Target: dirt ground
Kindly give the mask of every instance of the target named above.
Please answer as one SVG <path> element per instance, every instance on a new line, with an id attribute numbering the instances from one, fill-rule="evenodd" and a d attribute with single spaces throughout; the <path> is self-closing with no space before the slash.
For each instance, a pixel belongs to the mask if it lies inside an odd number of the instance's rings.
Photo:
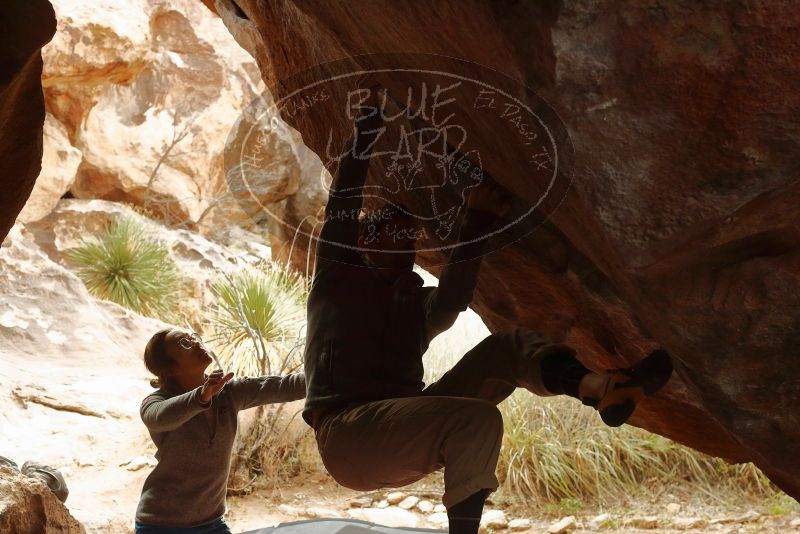
<path id="1" fill-rule="evenodd" d="M 725 502 L 713 496 L 665 493 L 654 497 L 623 502 L 606 509 L 589 508 L 576 510 L 573 505 L 549 506 L 544 509 L 518 504 L 498 502 L 491 498 L 486 510 L 502 510 L 507 520 L 528 519 L 531 526 L 515 530 L 507 528 L 492 529 L 484 528 L 484 532 L 515 532 L 545 534 L 552 525 L 569 516 L 575 517 L 575 527 L 565 531 L 577 534 L 589 534 L 615 532 L 644 534 L 703 533 L 744 534 L 754 533 L 779 534 L 800 533 L 800 506 L 787 499 L 781 508 L 774 503 L 738 503 Z M 442 488 L 434 478 L 433 484 L 418 484 L 408 488 L 367 493 L 354 492 L 337 486 L 326 477 L 319 477 L 305 483 L 283 488 L 257 491 L 249 495 L 229 498 L 227 521 L 234 532 L 243 532 L 284 522 L 324 517 L 363 517 L 364 504 L 372 500 L 373 511 L 393 490 L 438 504 Z M 433 514 L 425 514 L 414 508 L 411 512 L 418 517 L 417 528 L 441 528 L 441 525 L 427 520 Z M 397 516 L 390 512 L 400 507 L 391 505 L 385 508 L 389 520 Z M 609 516 L 597 526 L 592 521 L 605 515 Z M 693 522 L 698 526 L 689 528 Z"/>

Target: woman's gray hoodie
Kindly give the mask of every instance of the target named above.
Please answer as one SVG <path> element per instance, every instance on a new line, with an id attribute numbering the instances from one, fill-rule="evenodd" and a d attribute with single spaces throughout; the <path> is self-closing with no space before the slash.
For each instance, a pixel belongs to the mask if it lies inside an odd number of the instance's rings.
<path id="1" fill-rule="evenodd" d="M 292 374 L 284 376 L 240 377 L 231 379 L 206 407 L 200 404 L 200 386 L 184 394 L 168 387 L 159 389 L 145 398 L 141 405 L 140 414 L 157 448 L 157 465 L 145 480 L 136 513 L 136 521 L 144 524 L 180 527 L 189 527 L 204 524 L 223 516 L 226 510 L 226 486 L 229 472 L 231 452 L 237 428 L 237 411 L 265 404 L 287 402 L 304 398 L 306 393 L 304 374 Z M 204 410 L 213 410 L 212 424 L 203 413 Z"/>

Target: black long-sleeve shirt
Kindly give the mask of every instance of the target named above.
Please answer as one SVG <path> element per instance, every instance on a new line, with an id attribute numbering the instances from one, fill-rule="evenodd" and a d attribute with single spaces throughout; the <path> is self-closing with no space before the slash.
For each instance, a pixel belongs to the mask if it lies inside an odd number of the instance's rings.
<path id="1" fill-rule="evenodd" d="M 477 239 L 496 222 L 496 216 L 490 212 L 468 210 L 458 236 L 463 245 L 456 247 L 441 275 L 439 287 L 423 287 L 422 278 L 412 271 L 391 279 L 366 266 L 357 249 L 359 225 L 357 216 L 362 204 L 361 191 L 366 180 L 370 150 L 381 124 L 377 116 L 360 119 L 347 153 L 340 161 L 332 186 L 317 250 L 315 272 L 307 306 L 307 335 L 304 359 L 308 389 L 303 417 L 311 425 L 310 412 L 376 400 L 418 394 L 424 387 L 422 357 L 434 337 L 450 327 L 471 302 L 486 240 Z"/>

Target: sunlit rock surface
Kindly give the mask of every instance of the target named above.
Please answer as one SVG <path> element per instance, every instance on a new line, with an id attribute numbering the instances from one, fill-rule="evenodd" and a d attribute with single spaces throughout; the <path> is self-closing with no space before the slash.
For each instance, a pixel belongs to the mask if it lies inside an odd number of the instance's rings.
<path id="1" fill-rule="evenodd" d="M 115 202 L 100 200 L 63 199 L 49 215 L 27 226 L 30 235 L 51 260 L 67 268 L 74 269 L 64 253 L 77 246 L 88 237 L 101 237 L 113 222 L 129 218 L 137 222 L 146 232 L 149 239 L 162 243 L 170 251 L 170 256 L 180 271 L 183 296 L 188 301 L 181 304 L 183 310 L 195 310 L 199 315 L 216 301 L 212 285 L 221 278 L 221 272 L 229 272 L 237 266 L 270 258 L 270 249 L 260 241 L 249 242 L 246 235 L 236 241 L 242 246 L 235 251 L 188 230 L 170 228 L 144 217 L 128 207 Z"/>
<path id="2" fill-rule="evenodd" d="M 129 202 L 144 207 L 167 222 L 191 227 L 253 223 L 229 190 L 224 171 L 223 154 L 228 133 L 244 109 L 260 93 L 258 71 L 252 58 L 231 40 L 220 20 L 200 4 L 189 0 L 163 1 L 157 0 L 107 1 L 88 3 L 76 0 L 53 0 L 59 28 L 51 44 L 45 48 L 43 80 L 48 111 L 67 128 L 69 142 L 83 154 L 70 193 L 76 197 Z M 264 181 L 296 180 L 299 169 L 295 158 L 273 150 L 274 163 Z"/>
<path id="3" fill-rule="evenodd" d="M 42 170 L 37 179 L 34 188 L 19 217 L 21 222 L 31 222 L 42 218 L 51 212 L 61 197 L 70 190 L 75 181 L 76 174 L 82 159 L 81 152 L 70 144 L 65 127 L 51 115 L 47 113 L 44 125 L 43 144 Z"/>

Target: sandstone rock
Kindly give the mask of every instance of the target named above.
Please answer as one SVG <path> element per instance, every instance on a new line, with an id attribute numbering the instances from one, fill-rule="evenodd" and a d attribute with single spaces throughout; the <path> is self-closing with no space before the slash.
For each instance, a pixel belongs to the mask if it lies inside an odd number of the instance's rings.
<path id="1" fill-rule="evenodd" d="M 388 501 L 385 499 L 381 499 L 376 503 L 375 507 L 381 509 L 387 508 L 389 505 Z"/>
<path id="2" fill-rule="evenodd" d="M 164 323 L 143 317 L 114 304 L 93 299 L 81 281 L 68 270 L 49 259 L 22 225 L 18 224 L 4 241 L 0 253 L 0 402 L 5 407 L 0 425 L 4 454 L 21 461 L 33 460 L 55 466 L 77 466 L 68 481 L 70 492 L 68 503 L 72 516 L 95 532 L 115 532 L 119 517 L 102 511 L 113 495 L 135 500 L 145 469 L 131 472 L 117 466 L 142 451 L 140 446 L 149 440 L 138 413 L 139 402 L 151 391 L 141 356 L 145 343 Z M 76 469 L 81 464 L 92 463 L 100 454 L 103 477 L 85 477 L 86 471 L 96 471 L 91 467 Z M 45 532 L 43 527 L 20 532 Z M 47 532 L 69 532 L 66 528 Z M 0 520 L 0 531 L 7 532 Z M 50 505 L 44 503 L 46 514 Z"/>
<path id="3" fill-rule="evenodd" d="M 300 135 L 276 117 L 277 112 L 269 95 L 257 100 L 241 114 L 226 143 L 224 161 L 228 189 L 236 203 L 237 208 L 246 214 L 250 220 L 259 222 L 268 229 L 271 245 L 275 252 L 275 258 L 283 262 L 288 262 L 301 272 L 312 271 L 306 264 L 311 234 L 316 226 L 316 215 L 328 197 L 322 183 L 329 183 L 329 178 L 318 157 L 305 146 Z M 230 216 L 222 209 L 217 213 L 226 221 Z"/>
<path id="4" fill-rule="evenodd" d="M 229 226 L 225 228 L 216 228 L 205 236 L 212 241 L 222 245 L 236 255 L 241 260 L 251 264 L 255 264 L 261 261 L 271 259 L 272 257 L 272 252 L 268 242 L 268 237 L 264 237 L 263 233 L 252 232 L 238 226 Z"/>
<path id="5" fill-rule="evenodd" d="M 96 361 L 99 369 L 117 365 L 127 368 L 141 366 L 141 360 L 131 361 L 131 353 L 138 354 L 151 334 L 164 325 L 159 321 L 144 318 L 113 303 L 93 299 L 79 279 L 69 271 L 51 260 L 35 243 L 32 235 L 21 225 L 17 225 L 0 247 L 0 294 L 4 295 L 0 302 L 0 350 L 8 351 L 12 346 L 14 359 L 34 354 L 39 362 L 53 361 L 69 364 L 69 360 L 62 361 L 66 349 L 71 354 L 81 354 L 83 364 Z M 110 398 L 103 408 L 117 408 L 117 403 Z M 49 367 L 40 362 L 41 368 L 35 371 L 47 372 Z"/>
<path id="6" fill-rule="evenodd" d="M 594 529 L 598 529 L 603 527 L 608 524 L 611 520 L 611 515 L 608 513 L 603 513 L 596 516 L 589 520 L 588 524 L 590 528 Z"/>
<path id="7" fill-rule="evenodd" d="M 402 492 L 392 492 L 387 494 L 386 498 L 387 502 L 391 505 L 397 505 L 407 497 L 407 494 Z"/>
<path id="8" fill-rule="evenodd" d="M 722 524 L 741 523 L 745 523 L 759 520 L 762 516 L 757 512 L 753 510 L 749 510 L 741 515 L 736 517 L 722 518 L 716 519 L 711 521 L 711 524 Z"/>
<path id="9" fill-rule="evenodd" d="M 305 514 L 305 510 L 297 507 L 285 504 L 278 505 L 278 509 L 281 513 L 289 516 L 293 516 L 297 517 Z"/>
<path id="10" fill-rule="evenodd" d="M 678 513 L 681 509 L 681 505 L 677 503 L 669 503 L 666 508 L 669 513 L 673 514 Z"/>
<path id="11" fill-rule="evenodd" d="M 420 500 L 417 496 L 408 496 L 397 504 L 401 508 L 406 510 L 410 510 L 415 507 Z"/>
<path id="12" fill-rule="evenodd" d="M 137 456 L 119 465 L 125 468 L 130 471 L 136 471 L 148 467 L 153 467 L 157 464 L 154 460 L 149 457 L 145 456 Z"/>
<path id="13" fill-rule="evenodd" d="M 517 518 L 519 519 L 514 519 L 508 522 L 508 528 L 513 531 L 524 531 L 530 529 L 532 525 L 531 520 L 523 518 Z"/>
<path id="14" fill-rule="evenodd" d="M 672 527 L 680 530 L 699 529 L 704 528 L 708 525 L 708 521 L 704 519 L 700 518 L 692 517 L 688 517 L 684 518 L 677 518 L 672 521 Z"/>
<path id="15" fill-rule="evenodd" d="M 25 2 L 3 2 L 0 6 L 0 17 L 3 21 L 6 46 L 0 47 L 0 64 L 4 65 L 0 86 L 0 189 L 0 243 L 6 237 L 27 200 L 41 169 L 43 128 L 45 113 L 41 82 L 42 68 L 41 47 L 51 39 L 55 31 L 56 22 L 52 6 L 47 0 L 33 0 Z"/>
<path id="16" fill-rule="evenodd" d="M 84 156 L 71 192 L 77 197 L 127 201 L 148 208 L 153 214 L 173 224 L 253 224 L 228 188 L 223 161 L 226 138 L 237 119 L 258 93 L 259 87 L 254 60 L 232 42 L 220 20 L 196 1 L 176 0 L 168 3 L 155 0 L 135 0 L 122 4 L 108 0 L 92 5 L 66 0 L 54 0 L 60 30 L 45 51 L 45 68 L 43 78 L 49 110 L 66 125 L 71 140 Z M 292 149 L 277 137 L 264 136 L 264 149 L 258 177 L 265 189 L 280 191 L 298 183 L 300 168 Z"/>
<path id="17" fill-rule="evenodd" d="M 414 528 L 418 526 L 419 522 L 419 517 L 413 513 L 395 506 L 390 506 L 386 508 L 372 508 L 350 509 L 347 512 L 350 517 L 396 528 Z"/>
<path id="18" fill-rule="evenodd" d="M 434 507 L 433 503 L 427 500 L 420 500 L 416 506 L 419 511 L 423 513 L 428 514 L 434 511 Z"/>
<path id="19" fill-rule="evenodd" d="M 508 522 L 504 512 L 500 510 L 487 510 L 482 515 L 480 522 L 481 526 L 490 529 L 504 529 L 508 527 Z"/>
<path id="20" fill-rule="evenodd" d="M 798 519 L 794 519 L 790 522 L 790 526 L 795 527 L 800 527 L 800 518 L 796 518 Z"/>
<path id="21" fill-rule="evenodd" d="M 76 534 L 85 534 L 85 529 L 70 513 L 63 503 L 59 501 L 45 483 L 37 479 L 24 476 L 6 467 L 0 467 L 0 530 L 5 534 L 53 533 Z"/>
<path id="22" fill-rule="evenodd" d="M 373 499 L 369 497 L 358 497 L 348 501 L 349 508 L 363 508 L 372 506 L 373 502 Z"/>
<path id="23" fill-rule="evenodd" d="M 453 56 L 471 62 L 458 68 L 463 77 L 480 77 L 480 63 L 517 79 L 550 104 L 566 126 L 575 157 L 561 151 L 571 177 L 542 217 L 549 221 L 486 260 L 473 304 L 493 331 L 523 325 L 575 346 L 588 365 L 600 369 L 630 364 L 658 345 L 674 354 L 677 371 L 667 390 L 639 407 L 632 423 L 732 461 L 755 461 L 773 480 L 796 497 L 800 495 L 798 453 L 800 433 L 799 390 L 776 396 L 774 384 L 798 380 L 800 364 L 794 353 L 800 295 L 790 289 L 800 282 L 795 233 L 800 195 L 795 166 L 799 140 L 792 134 L 800 104 L 800 93 L 788 89 L 798 75 L 798 50 L 794 48 L 796 12 L 791 2 L 749 3 L 722 10 L 723 3 L 663 6 L 654 11 L 634 0 L 616 4 L 582 0 L 566 3 L 492 3 L 449 1 L 432 10 L 426 3 L 408 7 L 387 0 L 360 4 L 357 10 L 334 8 L 323 2 L 241 0 L 214 4 L 231 31 L 258 58 L 263 78 L 278 102 L 307 81 L 329 79 L 337 59 L 336 69 L 405 68 L 378 79 L 397 96 L 422 77 L 414 68 L 443 71 L 454 68 Z M 480 164 L 520 202 L 535 206 L 547 180 L 515 173 L 524 141 L 508 140 L 497 115 L 471 113 L 474 100 L 463 94 L 449 109 L 463 118 L 470 144 L 481 156 Z M 355 81 L 326 85 L 328 98 L 300 112 L 285 106 L 282 115 L 317 155 L 324 156 L 331 136 L 336 147 L 344 144 L 351 122 L 342 105 Z M 362 54 L 400 49 L 449 56 L 423 59 L 402 55 L 392 64 Z M 436 272 L 445 255 L 436 251 L 419 257 L 419 264 Z M 393 184 L 379 165 L 369 179 L 385 187 Z M 419 174 L 430 181 L 437 171 L 430 164 Z M 420 208 L 410 193 L 401 198 L 410 208 Z M 759 43 L 784 53 L 762 54 Z M 520 95 L 526 92 L 510 80 L 505 85 Z"/>
<path id="24" fill-rule="evenodd" d="M 335 510 L 327 508 L 319 507 L 310 507 L 305 509 L 304 516 L 311 518 L 341 518 L 342 514 Z"/>
<path id="25" fill-rule="evenodd" d="M 437 513 L 446 513 L 446 508 L 443 504 L 439 503 L 434 506 L 434 512 Z"/>
<path id="26" fill-rule="evenodd" d="M 68 191 L 74 182 L 77 170 L 82 158 L 80 151 L 70 144 L 66 130 L 52 115 L 47 114 L 44 125 L 43 142 L 42 172 L 38 176 L 34 188 L 19 217 L 21 222 L 29 222 L 38 220 L 50 213 L 64 193 Z"/>
<path id="27" fill-rule="evenodd" d="M 446 512 L 436 512 L 427 517 L 427 521 L 436 526 L 440 528 L 447 528 L 449 523 L 449 519 Z"/>
<path id="28" fill-rule="evenodd" d="M 575 516 L 567 516 L 555 523 L 550 525 L 547 530 L 547 534 L 563 534 L 569 532 L 577 527 L 577 522 Z"/>
<path id="29" fill-rule="evenodd" d="M 643 529 L 654 529 L 658 528 L 658 522 L 659 520 L 657 516 L 647 516 L 645 517 L 638 517 L 629 519 L 623 522 L 626 526 Z"/>

